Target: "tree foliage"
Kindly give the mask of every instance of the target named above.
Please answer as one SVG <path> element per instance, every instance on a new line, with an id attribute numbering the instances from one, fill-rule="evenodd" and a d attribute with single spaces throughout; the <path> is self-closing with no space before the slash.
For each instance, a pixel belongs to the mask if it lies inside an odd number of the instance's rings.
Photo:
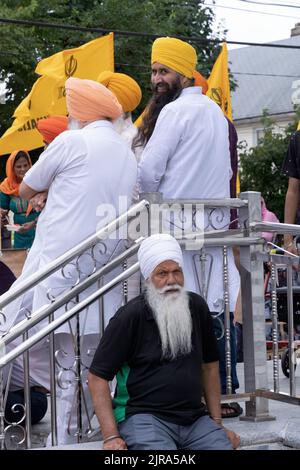
<path id="1" fill-rule="evenodd" d="M 239 150 L 241 175 L 241 191 L 259 191 L 265 199 L 268 209 L 276 214 L 282 223 L 284 219 L 284 208 L 285 196 L 287 188 L 288 180 L 282 173 L 281 169 L 288 147 L 291 135 L 296 129 L 300 114 L 299 110 L 296 110 L 296 114 L 295 121 L 290 124 L 280 133 L 276 129 L 272 120 L 265 111 L 262 119 L 263 131 L 263 136 L 259 141 L 258 146 L 253 148 L 248 149 L 245 145 L 241 144 Z"/>
<path id="2" fill-rule="evenodd" d="M 0 9 L 0 17 L 21 20 L 32 20 L 47 23 L 75 25 L 81 27 L 94 27 L 112 30 L 143 32 L 165 36 L 180 35 L 188 37 L 207 38 L 213 37 L 212 27 L 214 15 L 211 9 L 203 4 L 205 0 L 141 0 L 52 0 L 48 2 L 40 0 L 1 0 Z M 27 94 L 37 78 L 34 70 L 38 61 L 66 48 L 76 47 L 98 36 L 96 33 L 4 24 L 0 24 L 0 40 L 1 46 L 0 63 L 0 81 L 5 79 L 7 86 L 7 103 L 0 107 L 0 136 L 11 124 L 11 117 L 16 107 Z M 149 97 L 150 56 L 152 39 L 147 37 L 126 36 L 115 34 L 115 59 L 116 71 L 127 73 L 139 82 L 143 91 L 143 99 L 140 109 L 142 109 Z M 199 58 L 198 68 L 207 77 L 219 52 L 219 46 L 212 43 L 194 44 L 198 50 Z M 222 36 L 220 31 L 215 37 Z"/>

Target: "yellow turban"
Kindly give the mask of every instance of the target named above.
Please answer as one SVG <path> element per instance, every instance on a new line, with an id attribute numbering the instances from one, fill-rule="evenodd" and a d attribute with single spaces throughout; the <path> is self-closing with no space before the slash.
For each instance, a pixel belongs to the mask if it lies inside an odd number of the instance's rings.
<path id="1" fill-rule="evenodd" d="M 119 73 L 115 73 L 108 71 L 104 71 L 98 76 L 97 81 L 109 89 L 117 98 L 122 107 L 124 112 L 130 112 L 134 110 L 139 104 L 142 97 L 142 93 L 140 88 L 137 82 L 129 76 L 125 74 Z"/>
<path id="2" fill-rule="evenodd" d="M 95 81 L 70 77 L 65 83 L 67 108 L 70 116 L 80 121 L 94 121 L 100 119 L 106 119 L 108 118 L 113 120 L 122 115 L 122 108 L 116 97 L 105 87 L 99 83 Z"/>
<path id="3" fill-rule="evenodd" d="M 175 38 L 163 37 L 155 40 L 152 47 L 152 51 L 151 64 L 158 62 L 191 79 L 197 63 L 197 57 L 196 50 L 188 43 Z"/>

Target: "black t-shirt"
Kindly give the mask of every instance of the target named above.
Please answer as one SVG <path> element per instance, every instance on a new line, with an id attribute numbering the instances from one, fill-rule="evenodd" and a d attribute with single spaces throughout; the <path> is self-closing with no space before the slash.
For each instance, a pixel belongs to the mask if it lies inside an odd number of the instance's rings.
<path id="1" fill-rule="evenodd" d="M 189 293 L 190 308 L 193 325 L 192 342 L 193 348 L 190 354 L 180 356 L 174 360 L 161 359 L 161 343 L 157 324 L 143 294 L 137 297 L 120 309 L 110 321 L 99 344 L 90 368 L 91 373 L 109 381 L 116 375 L 118 380 L 114 399 L 114 412 L 116 420 L 120 422 L 132 415 L 138 413 L 149 413 L 168 421 L 183 425 L 191 423 L 207 412 L 201 399 L 202 393 L 201 364 L 219 360 L 216 339 L 213 330 L 212 319 L 207 304 L 198 294 Z"/>
<path id="2" fill-rule="evenodd" d="M 292 134 L 286 156 L 283 165 L 282 170 L 285 175 L 300 180 L 300 130 Z M 300 224 L 300 206 L 297 211 L 296 219 L 295 223 Z"/>
<path id="3" fill-rule="evenodd" d="M 290 177 L 295 178 L 300 180 L 300 130 L 292 134 L 287 152 L 283 165 L 282 170 L 284 174 Z"/>

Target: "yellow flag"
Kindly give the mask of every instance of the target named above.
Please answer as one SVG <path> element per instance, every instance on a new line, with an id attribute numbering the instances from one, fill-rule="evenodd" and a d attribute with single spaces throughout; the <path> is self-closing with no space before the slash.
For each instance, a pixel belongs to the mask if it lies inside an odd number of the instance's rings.
<path id="1" fill-rule="evenodd" d="M 66 114 L 65 106 L 61 107 L 57 100 L 53 100 L 53 95 L 61 81 L 54 78 L 45 76 L 42 76 L 35 82 L 30 92 L 23 100 L 14 112 L 13 117 L 23 119 L 23 118 L 38 117 L 39 115 L 62 114 Z"/>
<path id="2" fill-rule="evenodd" d="M 62 51 L 40 61 L 37 66 L 35 72 L 41 75 L 54 78 L 57 84 L 51 88 L 52 110 L 47 114 L 59 114 L 64 115 L 67 113 L 65 96 L 65 83 L 66 79 L 72 76 L 84 79 L 97 80 L 98 75 L 105 70 L 114 72 L 114 53 L 113 32 L 107 35 L 89 42 L 77 48 Z"/>
<path id="3" fill-rule="evenodd" d="M 214 65 L 210 76 L 207 81 L 208 81 L 209 88 L 206 95 L 216 102 L 221 108 L 226 116 L 232 121 L 232 112 L 230 94 L 230 89 L 228 69 L 228 59 L 227 44 L 223 43 L 221 51 Z"/>
<path id="4" fill-rule="evenodd" d="M 114 71 L 113 34 L 108 35 L 89 42 L 77 48 L 63 51 L 41 61 L 36 68 L 36 72 L 42 75 L 34 84 L 29 94 L 20 104 L 16 109 L 13 116 L 16 118 L 12 125 L 0 139 L 0 155 L 6 154 L 18 149 L 31 150 L 43 146 L 42 137 L 36 129 L 36 124 L 39 119 L 44 118 L 50 115 L 67 115 L 65 95 L 65 80 L 71 76 L 96 80 L 99 74 L 104 70 Z"/>
<path id="5" fill-rule="evenodd" d="M 299 120 L 297 130 L 300 130 L 300 122 Z"/>
<path id="6" fill-rule="evenodd" d="M 41 134 L 36 129 L 37 121 L 50 115 L 59 114 L 66 114 L 62 110 L 60 104 L 53 102 L 52 96 L 58 82 L 52 77 L 40 77 L 34 84 L 30 92 L 15 110 L 14 115 L 15 119 L 12 125 L 4 134 L 0 140 L 0 155 L 12 152 L 17 149 L 31 150 L 40 147 L 44 146 Z"/>
<path id="7" fill-rule="evenodd" d="M 37 66 L 35 72 L 40 75 L 44 75 L 51 76 L 57 79 L 66 79 L 72 76 L 79 78 L 84 78 L 94 80 L 96 80 L 100 72 L 105 70 L 114 71 L 113 32 L 107 35 L 89 42 L 79 47 L 62 51 L 40 61 Z"/>
<path id="8" fill-rule="evenodd" d="M 11 127 L 4 133 L 0 140 L 0 155 L 11 153 L 13 151 L 18 149 L 27 150 L 31 150 L 40 147 L 44 146 L 41 134 L 36 130 L 37 118 L 29 117 L 24 117 L 22 118 L 16 118 L 13 123 Z M 40 119 L 48 116 L 39 116 Z"/>
<path id="9" fill-rule="evenodd" d="M 139 128 L 141 126 L 143 118 L 145 114 L 146 108 L 144 110 L 135 121 L 134 124 L 135 126 Z"/>

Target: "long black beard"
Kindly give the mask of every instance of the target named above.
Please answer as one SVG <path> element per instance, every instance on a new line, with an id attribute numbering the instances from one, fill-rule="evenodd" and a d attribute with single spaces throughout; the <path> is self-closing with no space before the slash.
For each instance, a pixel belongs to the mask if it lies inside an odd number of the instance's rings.
<path id="1" fill-rule="evenodd" d="M 151 137 L 154 130 L 155 125 L 159 115 L 164 106 L 173 101 L 177 99 L 181 93 L 183 89 L 179 78 L 172 84 L 172 88 L 168 87 L 170 88 L 164 93 L 156 93 L 156 86 L 152 86 L 153 95 L 149 102 L 147 106 L 145 115 L 142 123 L 139 129 L 138 135 L 136 137 L 133 142 L 133 149 L 136 147 L 145 146 Z"/>

